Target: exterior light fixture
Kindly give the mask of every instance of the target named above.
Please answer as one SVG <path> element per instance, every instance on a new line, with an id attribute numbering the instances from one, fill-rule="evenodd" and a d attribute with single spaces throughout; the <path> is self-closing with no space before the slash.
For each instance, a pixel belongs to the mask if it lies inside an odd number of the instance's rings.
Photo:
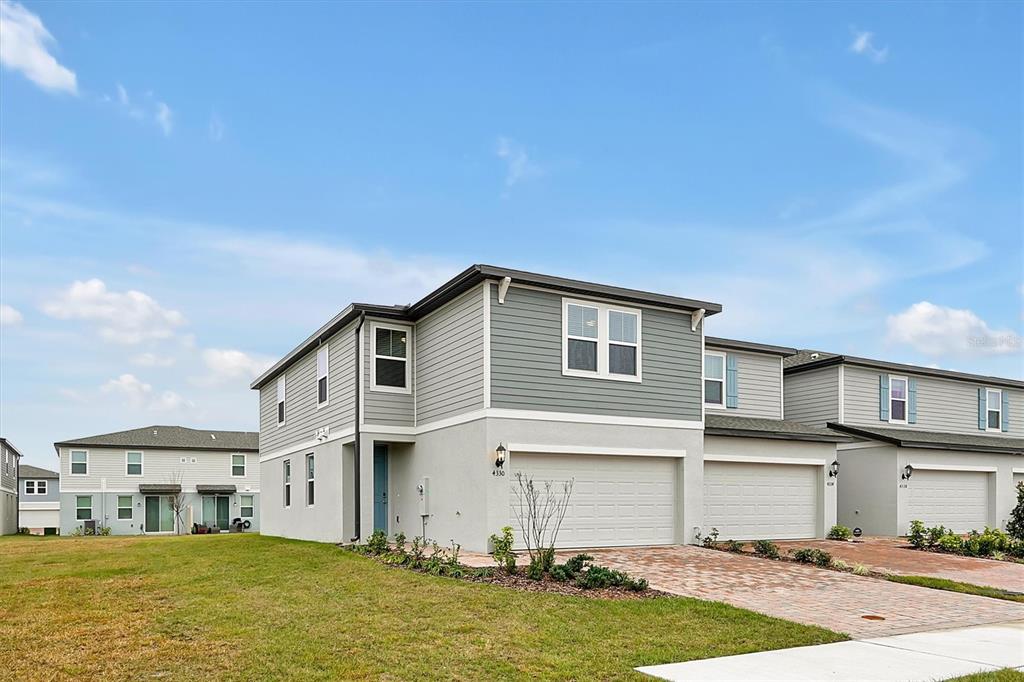
<path id="1" fill-rule="evenodd" d="M 838 475 L 840 467 L 840 463 L 836 460 L 830 465 L 829 472 L 829 478 L 836 478 Z"/>
<path id="2" fill-rule="evenodd" d="M 904 468 L 901 478 L 903 480 L 909 480 L 911 477 L 914 470 L 910 464 L 907 464 Z"/>
<path id="3" fill-rule="evenodd" d="M 498 469 L 502 468 L 506 458 L 507 450 L 505 446 L 500 442 L 495 451 L 496 458 L 495 459 L 495 465 Z"/>

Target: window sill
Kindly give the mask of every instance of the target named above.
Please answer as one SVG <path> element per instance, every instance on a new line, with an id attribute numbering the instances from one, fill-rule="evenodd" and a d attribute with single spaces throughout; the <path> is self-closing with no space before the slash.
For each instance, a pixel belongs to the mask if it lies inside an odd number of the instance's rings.
<path id="1" fill-rule="evenodd" d="M 380 386 L 374 384 L 371 385 L 369 391 L 374 392 L 400 394 L 407 394 L 411 395 L 411 389 L 407 387 L 402 387 Z"/>
<path id="2" fill-rule="evenodd" d="M 574 370 L 563 367 L 562 374 L 564 376 L 578 378 L 585 378 L 635 383 L 642 383 L 642 375 L 630 376 L 632 375 L 607 374 L 603 374 L 581 370 Z"/>
<path id="3" fill-rule="evenodd" d="M 722 404 L 714 403 L 704 403 L 705 408 L 708 409 L 723 410 L 730 409 L 726 405 Z"/>

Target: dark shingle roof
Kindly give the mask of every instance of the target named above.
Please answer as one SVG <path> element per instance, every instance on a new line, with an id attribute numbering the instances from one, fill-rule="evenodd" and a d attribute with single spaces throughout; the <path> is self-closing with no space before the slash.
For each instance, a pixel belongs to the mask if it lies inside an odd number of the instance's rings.
<path id="1" fill-rule="evenodd" d="M 797 353 L 797 349 L 793 348 L 773 345 L 741 340 L 727 339 L 719 337 L 705 336 L 705 342 L 706 346 L 710 346 L 740 351 L 748 351 L 765 353 L 783 356 L 790 356 Z"/>
<path id="2" fill-rule="evenodd" d="M 920 431 L 915 429 L 865 426 L 853 426 L 829 422 L 829 427 L 857 437 L 891 443 L 904 447 L 915 448 L 930 448 L 1018 454 L 1024 454 L 1024 439 L 976 434 L 959 434 L 942 432 Z"/>
<path id="3" fill-rule="evenodd" d="M 721 435 L 829 442 L 849 442 L 850 438 L 825 428 L 806 425 L 795 421 L 745 417 L 707 413 L 705 417 L 705 435 Z"/>
<path id="4" fill-rule="evenodd" d="M 792 356 L 785 358 L 783 362 L 786 375 L 839 364 L 847 364 L 892 371 L 917 374 L 990 385 L 1018 388 L 1024 388 L 1024 381 L 1014 379 L 974 374 L 891 362 L 805 349 Z"/>
<path id="5" fill-rule="evenodd" d="M 18 472 L 19 478 L 32 479 L 55 479 L 59 478 L 59 473 L 57 472 L 26 464 L 21 464 L 18 468 Z"/>
<path id="6" fill-rule="evenodd" d="M 234 451 L 258 451 L 258 433 L 252 432 L 205 430 L 194 429 L 178 426 L 155 425 L 142 428 L 62 441 L 55 443 L 55 449 L 64 446 L 129 447 L 167 449 L 227 450 Z"/>

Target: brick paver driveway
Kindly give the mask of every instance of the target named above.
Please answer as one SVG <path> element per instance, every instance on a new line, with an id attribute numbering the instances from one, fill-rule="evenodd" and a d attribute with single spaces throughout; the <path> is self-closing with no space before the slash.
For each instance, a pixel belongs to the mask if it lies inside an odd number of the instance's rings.
<path id="1" fill-rule="evenodd" d="M 690 546 L 676 546 L 590 550 L 597 563 L 647 578 L 652 587 L 675 594 L 723 602 L 769 615 L 803 623 L 822 626 L 858 638 L 864 638 L 1024 619 L 1024 604 L 888 582 L 883 579 L 864 577 L 787 562 L 773 561 Z M 885 620 L 867 619 L 863 616 L 880 617 Z"/>
<path id="2" fill-rule="evenodd" d="M 957 556 L 914 550 L 903 540 L 895 538 L 866 538 L 855 542 L 820 540 L 796 541 L 781 541 L 777 543 L 783 552 L 800 547 L 815 547 L 820 548 L 852 564 L 859 563 L 878 571 L 892 574 L 928 576 L 993 587 L 1024 593 L 1024 565 L 1002 561 Z"/>

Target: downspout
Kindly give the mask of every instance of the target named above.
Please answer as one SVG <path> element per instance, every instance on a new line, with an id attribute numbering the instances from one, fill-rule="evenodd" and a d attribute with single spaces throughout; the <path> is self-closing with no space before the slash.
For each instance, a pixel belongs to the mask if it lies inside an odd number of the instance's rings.
<path id="1" fill-rule="evenodd" d="M 365 317 L 365 312 L 361 312 L 355 331 L 355 380 L 354 447 L 354 490 L 355 510 L 354 514 L 355 532 L 350 542 L 358 542 L 361 536 L 361 499 L 360 476 L 361 446 L 360 430 L 361 388 L 362 360 L 360 350 L 361 331 Z"/>

